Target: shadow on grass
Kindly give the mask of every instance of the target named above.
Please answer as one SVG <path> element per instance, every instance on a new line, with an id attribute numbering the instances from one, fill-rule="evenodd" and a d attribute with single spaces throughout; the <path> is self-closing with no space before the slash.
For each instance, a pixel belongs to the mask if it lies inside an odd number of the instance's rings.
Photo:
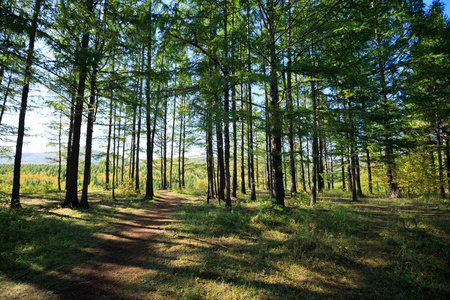
<path id="1" fill-rule="evenodd" d="M 198 299 L 207 298 L 213 291 L 218 299 L 242 298 L 247 299 L 361 298 L 376 299 L 448 299 L 450 292 L 448 281 L 450 274 L 448 268 L 449 247 L 448 236 L 433 231 L 431 219 L 421 219 L 418 225 L 405 225 L 402 216 L 392 209 L 375 209 L 369 210 L 332 203 L 316 209 L 296 207 L 282 212 L 259 207 L 237 207 L 231 213 L 218 206 L 193 203 L 178 207 L 177 218 L 182 221 L 170 228 L 171 235 L 181 235 L 191 241 L 181 246 L 161 243 L 160 248 L 172 259 L 169 264 L 150 259 L 149 268 L 157 270 L 159 275 L 148 279 L 147 291 L 157 290 L 163 295 Z M 434 221 L 445 223 L 443 218 Z M 225 247 L 218 247 L 213 244 L 219 244 Z"/>
<path id="2" fill-rule="evenodd" d="M 91 195 L 91 208 L 87 210 L 76 210 L 55 208 L 61 199 L 60 195 L 28 195 L 23 197 L 24 209 L 13 210 L 9 209 L 6 202 L 0 208 L 0 283 L 2 287 L 0 298 L 5 299 L 21 298 L 76 299 L 128 299 L 128 296 L 120 293 L 120 289 L 110 288 L 120 286 L 121 282 L 106 277 L 96 278 L 94 272 L 80 272 L 80 266 L 89 260 L 91 265 L 107 263 L 123 266 L 141 266 L 139 261 L 127 260 L 129 249 L 137 248 L 144 249 L 150 244 L 148 240 L 122 234 L 120 230 L 126 231 L 127 227 L 138 229 L 159 228 L 167 223 L 167 219 L 146 216 L 122 211 L 129 207 L 130 199 L 112 201 L 105 201 L 103 192 Z M 106 243 L 100 233 L 107 233 L 114 237 L 114 241 Z M 149 208 L 150 201 L 135 200 L 139 207 Z M 100 252 L 92 250 L 100 246 Z"/>
<path id="3" fill-rule="evenodd" d="M 366 209 L 331 202 L 313 209 L 300 206 L 281 211 L 251 203 L 247 206 L 237 204 L 231 212 L 216 205 L 190 202 L 178 207 L 174 216 L 176 223 L 164 229 L 169 219 L 158 215 L 154 210 L 139 214 L 118 209 L 132 206 L 148 208 L 149 202 L 138 200 L 103 201 L 100 193 L 90 210 L 76 211 L 68 215 L 61 210 L 46 213 L 29 210 L 0 210 L 0 253 L 2 277 L 11 284 L 26 283 L 40 290 L 39 298 L 60 299 L 134 299 L 138 298 L 205 299 L 319 299 L 356 298 L 379 299 L 447 299 L 449 295 L 447 260 L 449 256 L 448 232 L 435 225 L 446 221 L 439 217 L 425 217 L 414 224 L 394 210 L 384 209 Z M 129 234 L 133 230 L 139 230 L 152 229 L 165 233 L 150 238 Z M 115 238 L 107 243 L 97 234 L 103 227 L 113 225 L 115 229 L 106 232 Z M 132 268 L 132 273 L 113 274 L 103 266 L 114 266 L 113 270 Z M 32 294 L 5 296 L 6 299 L 15 297 L 34 298 Z M 159 211 L 166 214 L 173 208 L 161 207 Z M 153 205 L 163 204 L 161 195 Z M 99 245 L 98 252 L 90 252 L 93 247 Z M 81 268 L 87 261 L 90 268 Z M 47 295 L 46 290 L 56 292 Z"/>

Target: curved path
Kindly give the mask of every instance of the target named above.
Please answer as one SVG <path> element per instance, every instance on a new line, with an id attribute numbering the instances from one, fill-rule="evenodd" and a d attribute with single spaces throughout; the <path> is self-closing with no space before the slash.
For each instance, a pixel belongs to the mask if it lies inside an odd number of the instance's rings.
<path id="1" fill-rule="evenodd" d="M 162 197 L 154 202 L 150 210 L 144 210 L 139 214 L 123 213 L 123 222 L 116 224 L 116 231 L 103 236 L 105 241 L 95 249 L 92 259 L 84 264 L 76 267 L 72 271 L 72 277 L 73 285 L 55 292 L 50 297 L 54 299 L 134 299 L 139 298 L 139 284 L 145 281 L 149 274 L 153 271 L 148 267 L 150 258 L 157 255 L 154 250 L 154 245 L 157 238 L 158 232 L 162 230 L 161 226 L 167 225 L 172 221 L 170 217 L 172 208 L 179 203 L 180 199 L 165 191 L 157 191 Z"/>

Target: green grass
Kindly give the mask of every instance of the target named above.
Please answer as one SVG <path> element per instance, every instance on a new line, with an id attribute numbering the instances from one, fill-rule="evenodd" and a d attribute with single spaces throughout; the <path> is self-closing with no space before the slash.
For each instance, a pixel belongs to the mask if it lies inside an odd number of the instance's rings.
<path id="1" fill-rule="evenodd" d="M 305 195 L 286 200 L 286 209 L 275 206 L 262 194 L 258 194 L 259 201 L 253 202 L 241 195 L 230 212 L 214 201 L 207 206 L 205 199 L 190 195 L 176 208 L 173 216 L 174 222 L 162 231 L 146 260 L 146 279 L 135 283 L 122 291 L 125 298 L 162 299 L 344 299 L 352 298 L 385 299 L 448 299 L 450 295 L 450 271 L 448 266 L 450 254 L 449 200 L 429 197 L 395 200 L 378 197 L 369 197 L 353 204 L 348 193 L 330 192 L 321 196 L 315 208 L 309 208 L 309 197 Z M 151 205 L 124 191 L 117 201 L 111 201 L 105 192 L 91 193 L 92 207 L 88 210 L 64 209 L 56 206 L 62 201 L 63 193 L 37 194 L 22 195 L 22 202 L 25 208 L 21 210 L 8 209 L 8 198 L 1 194 L 0 214 L 0 298 L 29 297 L 36 290 L 43 292 L 61 286 L 73 284 L 72 269 L 92 256 L 92 248 L 102 242 L 101 234 L 113 230 L 113 224 L 122 222 L 131 213 L 147 208 Z"/>
<path id="2" fill-rule="evenodd" d="M 160 249 L 170 258 L 164 269 L 167 274 L 176 274 L 176 279 L 168 276 L 148 278 L 155 285 L 165 282 L 158 290 L 161 297 L 165 295 L 189 299 L 287 299 L 310 298 L 433 299 L 447 299 L 450 295 L 448 259 L 450 255 L 448 202 L 438 199 L 401 199 L 367 198 L 355 204 L 348 201 L 348 194 L 329 194 L 324 196 L 313 209 L 309 207 L 304 196 L 290 199 L 285 209 L 275 209 L 268 200 L 253 202 L 246 200 L 235 203 L 231 213 L 215 203 L 209 205 L 197 200 L 178 207 L 175 217 L 180 220 L 169 228 L 165 243 L 161 243 Z M 177 244 L 168 243 L 180 235 Z M 178 293 L 172 291 L 176 284 Z"/>
<path id="3" fill-rule="evenodd" d="M 0 299 L 6 299 L 21 295 L 21 291 L 29 295 L 24 298 L 34 298 L 29 293 L 34 290 L 50 290 L 57 286 L 70 285 L 73 275 L 70 270 L 75 266 L 89 259 L 92 255 L 92 248 L 102 242 L 100 234 L 114 230 L 113 223 L 120 221 L 122 211 L 129 211 L 144 206 L 148 206 L 148 202 L 138 201 L 134 198 L 122 197 L 113 202 L 108 200 L 110 197 L 105 191 L 90 193 L 91 208 L 78 210 L 62 208 L 57 205 L 63 202 L 64 193 L 36 194 L 23 194 L 21 198 L 23 209 L 9 209 L 9 198 L 4 194 L 0 195 L 0 287 Z"/>

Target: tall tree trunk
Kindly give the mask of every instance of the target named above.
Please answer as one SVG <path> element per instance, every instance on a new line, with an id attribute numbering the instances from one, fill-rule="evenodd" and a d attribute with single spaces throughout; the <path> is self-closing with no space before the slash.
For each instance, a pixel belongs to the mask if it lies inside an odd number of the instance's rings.
<path id="1" fill-rule="evenodd" d="M 169 175 L 169 188 L 173 190 L 172 181 L 173 161 L 174 144 L 175 134 L 175 129 L 176 111 L 176 95 L 174 98 L 173 114 L 172 127 L 171 146 L 170 164 Z"/>
<path id="2" fill-rule="evenodd" d="M 106 155 L 105 170 L 105 190 L 109 190 L 110 188 L 110 158 L 111 152 L 110 154 L 111 148 L 111 137 L 112 133 L 113 113 L 113 105 L 112 90 L 111 92 L 110 105 L 108 130 L 107 145 Z"/>
<path id="3" fill-rule="evenodd" d="M 70 108 L 70 113 L 69 128 L 67 146 L 67 151 L 66 172 L 66 179 L 65 188 L 67 191 L 68 182 L 69 178 L 68 175 L 70 171 L 70 159 L 72 147 L 73 129 L 74 120 L 75 108 L 75 97 L 71 97 Z"/>
<path id="4" fill-rule="evenodd" d="M 229 67 L 228 62 L 226 62 L 223 73 L 225 81 L 224 92 L 224 109 L 225 113 L 224 124 L 225 151 L 225 185 L 226 189 L 225 198 L 225 207 L 229 209 L 232 207 L 231 200 L 230 163 L 230 141 L 229 126 L 230 120 L 229 97 Z M 225 61 L 229 60 L 228 59 L 228 21 L 228 1 L 225 1 L 224 12 L 224 38 L 225 50 L 224 48 Z"/>
<path id="5" fill-rule="evenodd" d="M 357 152 L 355 153 L 356 171 L 356 178 L 357 192 L 357 196 L 361 198 L 365 196 L 364 195 L 362 191 L 361 183 L 360 164 L 359 154 Z M 357 151 L 357 145 L 356 147 L 356 151 Z"/>
<path id="6" fill-rule="evenodd" d="M 223 153 L 223 138 L 221 120 L 216 120 L 217 124 L 216 125 L 217 159 L 218 169 L 218 192 L 217 190 L 218 196 L 218 201 L 225 200 L 225 169 Z"/>
<path id="7" fill-rule="evenodd" d="M 317 125 L 317 114 L 316 99 L 316 95 L 315 82 L 311 80 L 311 93 L 313 113 L 313 129 L 312 152 L 312 177 L 311 192 L 310 205 L 311 207 L 315 205 L 317 201 L 317 185 L 319 158 L 318 140 L 317 131 L 318 130 Z"/>
<path id="8" fill-rule="evenodd" d="M 352 177 L 351 162 L 351 152 L 350 147 L 347 143 L 347 151 L 346 155 L 347 163 L 347 171 L 348 189 L 349 191 L 353 191 Z"/>
<path id="9" fill-rule="evenodd" d="M 145 92 L 146 100 L 146 125 L 147 135 L 146 133 L 147 151 L 146 155 L 147 161 L 147 168 L 146 189 L 146 193 L 144 198 L 148 200 L 153 199 L 153 146 L 151 126 L 150 101 L 150 75 L 147 75 L 146 80 Z M 152 9 L 151 2 L 149 2 L 149 28 L 147 50 L 147 67 L 149 71 L 151 68 L 152 60 Z M 156 120 L 156 113 L 155 118 Z"/>
<path id="10" fill-rule="evenodd" d="M 80 207 L 86 208 L 89 207 L 88 198 L 88 187 L 90 183 L 91 175 L 91 166 L 92 148 L 93 130 L 96 108 L 95 109 L 96 103 L 96 76 L 97 71 L 94 69 L 91 74 L 90 91 L 90 97 L 88 107 L 88 116 L 86 134 L 85 158 L 83 186 L 82 187 L 82 193 L 80 203 Z"/>
<path id="11" fill-rule="evenodd" d="M 445 190 L 444 183 L 443 166 L 441 140 L 441 128 L 439 116 L 437 112 L 435 113 L 436 135 L 436 147 L 438 162 L 438 168 L 439 188 L 439 193 L 441 198 L 445 198 Z"/>
<path id="12" fill-rule="evenodd" d="M 272 187 L 276 202 L 280 206 L 284 206 L 284 202 L 285 194 L 283 182 L 282 159 L 281 151 L 282 145 L 281 139 L 282 135 L 282 127 L 281 114 L 279 106 L 278 81 L 278 58 L 275 47 L 276 45 L 276 24 L 274 24 L 275 13 L 273 0 L 268 3 L 268 13 L 266 23 L 267 21 L 269 43 L 268 47 L 269 53 L 268 61 L 270 89 L 270 103 L 269 108 L 271 115 L 271 124 L 270 128 L 271 138 L 271 143 L 272 181 L 273 179 Z"/>
<path id="13" fill-rule="evenodd" d="M 125 184 L 124 180 L 125 166 L 125 158 L 126 142 L 126 138 L 127 132 L 126 134 L 127 126 L 127 121 L 126 116 L 124 116 L 125 118 L 123 129 L 122 147 L 121 164 L 121 183 L 123 187 Z"/>
<path id="14" fill-rule="evenodd" d="M 341 168 L 342 186 L 342 190 L 345 191 L 346 191 L 346 186 L 345 169 L 345 163 L 344 158 L 345 154 L 344 153 L 344 149 L 342 143 L 341 144 Z"/>
<path id="15" fill-rule="evenodd" d="M 29 43 L 28 47 L 23 86 L 21 100 L 21 104 L 19 116 L 18 132 L 16 144 L 16 148 L 14 164 L 13 183 L 11 202 L 11 208 L 21 208 L 20 199 L 20 174 L 24 135 L 25 131 L 25 119 L 29 90 L 29 83 L 31 79 L 31 70 L 33 62 L 35 40 L 38 24 L 38 20 L 40 12 L 42 0 L 36 0 L 34 8 L 33 17 L 31 26 Z"/>
<path id="16" fill-rule="evenodd" d="M 140 145 L 141 137 L 142 115 L 142 98 L 144 93 L 143 92 L 143 77 L 140 77 L 139 85 L 138 108 L 138 114 L 137 123 L 138 121 L 137 130 L 136 153 L 135 157 L 136 163 L 135 162 L 136 167 L 135 184 L 135 190 L 138 195 L 140 194 Z M 143 46 L 141 50 L 140 57 L 141 65 L 140 67 L 142 72 L 144 69 L 144 64 L 145 46 Z"/>
<path id="17" fill-rule="evenodd" d="M 70 159 L 69 163 L 70 167 L 68 174 L 68 182 L 65 199 L 63 206 L 69 206 L 67 205 L 78 206 L 79 202 L 77 193 L 78 181 L 78 176 L 79 158 L 80 146 L 81 130 L 84 95 L 88 68 L 87 67 L 88 57 L 83 57 L 84 62 L 80 67 L 78 79 L 77 95 L 75 103 L 74 120 L 73 128 L 72 149 L 70 155 Z M 90 32 L 89 28 L 85 26 L 82 36 L 81 45 L 81 52 L 85 51 L 89 48 Z M 93 0 L 86 0 L 86 12 L 84 21 L 85 25 L 89 24 L 93 16 Z"/>
<path id="18" fill-rule="evenodd" d="M 245 175 L 245 127 L 245 123 L 243 118 L 241 118 L 241 173 L 241 192 L 242 194 L 246 194 Z M 242 111 L 244 111 L 244 103 L 243 86 L 241 82 L 240 87 L 241 108 Z"/>
<path id="19" fill-rule="evenodd" d="M 249 164 L 248 162 L 249 181 L 249 185 L 251 193 L 250 200 L 256 200 L 255 178 L 254 161 L 253 136 L 253 111 L 252 95 L 251 82 L 249 81 L 247 85 L 248 107 L 248 112 L 249 116 L 248 123 L 248 156 Z M 251 4 L 247 3 L 247 42 L 249 45 L 250 41 L 250 5 Z M 250 49 L 251 48 L 247 47 L 247 71 L 250 75 L 252 70 L 251 67 L 251 62 Z"/>
<path id="20" fill-rule="evenodd" d="M 122 125 L 121 127 L 122 113 L 122 106 L 119 102 L 119 115 L 118 119 L 117 136 L 117 145 L 116 152 L 117 150 L 116 158 L 115 167 L 116 165 L 115 171 L 116 169 L 116 186 L 118 186 L 122 183 L 119 180 L 119 169 L 120 151 L 121 131 Z"/>
<path id="21" fill-rule="evenodd" d="M 353 128 L 351 128 L 350 131 L 350 139 L 351 137 L 350 144 L 351 142 L 350 149 L 351 169 L 351 177 L 352 197 L 352 201 L 358 201 L 357 196 L 356 177 L 356 156 L 354 136 Z"/>
<path id="22" fill-rule="evenodd" d="M 303 192 L 305 192 L 307 191 L 306 186 L 306 181 L 304 163 L 303 144 L 302 140 L 302 136 L 300 134 L 299 139 L 299 150 L 300 156 L 301 176 L 302 188 Z"/>
<path id="23" fill-rule="evenodd" d="M 130 155 L 130 159 L 129 164 L 130 166 L 129 171 L 129 179 L 130 177 L 129 187 L 133 187 L 135 170 L 135 163 L 136 143 L 136 127 L 137 109 L 137 105 L 133 103 L 133 111 L 132 132 L 131 140 Z"/>
<path id="24" fill-rule="evenodd" d="M 446 170 L 447 186 L 449 195 L 450 195 L 450 142 L 449 144 L 450 140 L 449 137 L 448 130 L 447 126 L 442 126 L 443 143 L 444 147 L 444 158 L 445 162 Z"/>
<path id="25" fill-rule="evenodd" d="M 113 118 L 113 140 L 112 163 L 112 187 L 111 192 L 112 200 L 115 200 L 115 192 L 117 176 L 116 175 L 116 122 L 117 116 L 116 112 L 117 108 L 116 107 L 116 103 L 114 103 Z"/>
<path id="26" fill-rule="evenodd" d="M 233 169 L 232 173 L 231 194 L 232 197 L 237 197 L 237 146 L 238 148 L 237 141 L 237 126 L 236 103 L 236 86 L 233 81 L 231 88 L 231 96 L 232 106 L 231 110 L 232 122 L 233 147 Z M 231 49 L 231 59 L 234 60 L 235 58 L 235 38 L 234 34 L 235 22 L 234 24 L 235 16 L 235 10 L 233 6 L 232 13 L 232 23 L 231 28 L 232 26 Z M 235 75 L 234 65 L 232 67 L 232 75 Z"/>
<path id="27" fill-rule="evenodd" d="M 207 144 L 206 142 L 207 166 L 208 187 L 207 198 L 207 203 L 209 204 L 210 199 L 214 199 L 214 166 L 213 147 L 212 128 L 208 128 L 206 132 L 206 138 Z"/>
<path id="28" fill-rule="evenodd" d="M 292 75 L 290 70 L 286 74 L 287 78 L 287 82 L 286 87 L 287 91 L 286 95 L 287 100 L 288 126 L 288 140 L 289 162 L 290 186 L 290 191 L 291 195 L 295 195 L 297 192 L 296 167 L 295 160 L 296 162 L 295 149 L 294 127 L 293 112 L 292 86 Z M 289 70 L 292 69 L 292 65 L 291 48 L 289 48 L 287 62 Z M 289 27 L 288 34 L 288 43 L 291 44 L 291 30 Z M 291 17 L 291 9 L 289 9 L 288 14 L 288 19 L 290 23 Z"/>
<path id="29" fill-rule="evenodd" d="M 370 154 L 368 148 L 366 148 L 367 165 L 368 175 L 368 185 L 369 193 L 372 194 L 373 194 L 373 190 L 372 175 L 372 169 L 371 165 Z"/>
<path id="30" fill-rule="evenodd" d="M 319 144 L 318 149 L 319 149 L 318 158 L 317 172 L 316 176 L 317 180 L 317 187 L 319 192 L 322 192 L 324 188 L 325 184 L 324 177 L 324 170 L 323 157 L 324 159 L 323 150 L 324 141 L 323 143 L 323 136 L 318 139 Z M 319 123 L 318 126 L 317 131 L 319 131 L 319 125 L 320 127 Z"/>
<path id="31" fill-rule="evenodd" d="M 62 118 L 63 112 L 61 107 L 60 110 L 60 117 L 59 121 L 58 142 L 58 190 L 60 191 L 62 190 L 61 186 L 61 182 L 62 162 Z"/>
<path id="32" fill-rule="evenodd" d="M 185 188 L 185 163 L 186 143 L 186 124 L 185 117 L 186 119 L 185 111 L 183 110 L 182 121 L 183 119 L 182 126 L 183 131 L 182 150 L 182 162 L 181 177 L 182 187 Z M 183 108 L 185 107 L 185 100 L 183 96 Z"/>
<path id="33" fill-rule="evenodd" d="M 161 173 L 161 189 L 167 189 L 167 123 L 168 105 L 168 101 L 167 97 L 165 97 L 164 103 L 164 107 L 163 128 L 163 134 L 161 146 L 161 151 L 162 155 L 161 164 L 162 168 Z"/>

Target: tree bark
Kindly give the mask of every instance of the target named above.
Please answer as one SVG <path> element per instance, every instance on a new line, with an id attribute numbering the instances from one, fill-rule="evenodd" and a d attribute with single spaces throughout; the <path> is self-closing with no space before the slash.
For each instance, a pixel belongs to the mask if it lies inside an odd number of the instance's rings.
<path id="1" fill-rule="evenodd" d="M 1 108 L 0 117 L 0 124 L 1 126 L 3 116 L 6 108 L 6 105 L 9 94 L 11 82 L 12 80 L 12 73 L 9 75 L 8 82 L 5 93 L 2 106 Z M 3 71 L 3 68 L 2 69 Z"/>
<path id="2" fill-rule="evenodd" d="M 105 190 L 109 190 L 110 188 L 110 161 L 111 141 L 112 130 L 113 116 L 113 104 L 112 91 L 111 93 L 110 105 L 109 118 L 108 132 L 107 143 L 106 157 L 105 168 Z"/>
<path id="3" fill-rule="evenodd" d="M 284 202 L 285 194 L 283 182 L 282 159 L 281 152 L 282 144 L 281 140 L 282 132 L 282 127 L 281 112 L 279 106 L 278 81 L 278 58 L 275 51 L 276 43 L 276 32 L 274 4 L 273 1 L 269 1 L 267 11 L 268 11 L 266 23 L 268 28 L 269 48 L 268 66 L 269 70 L 270 104 L 269 108 L 271 116 L 271 123 L 270 130 L 272 147 L 271 148 L 272 176 L 273 184 L 272 183 L 273 195 L 275 196 L 276 202 L 279 206 L 284 206 Z"/>
<path id="4" fill-rule="evenodd" d="M 84 176 L 82 189 L 82 193 L 80 203 L 80 207 L 86 208 L 89 207 L 88 198 L 88 187 L 90 183 L 91 175 L 91 164 L 92 150 L 93 128 L 94 123 L 96 108 L 95 110 L 96 102 L 96 76 L 97 71 L 94 69 L 91 75 L 90 98 L 88 106 L 88 116 L 86 134 L 85 160 L 84 171 Z"/>
<path id="5" fill-rule="evenodd" d="M 147 135 L 146 133 L 147 151 L 146 156 L 147 160 L 147 164 L 146 168 L 147 170 L 146 187 L 146 193 L 144 198 L 148 200 L 153 199 L 153 143 L 151 127 L 150 100 L 150 75 L 147 75 L 146 82 L 145 90 L 146 102 L 146 125 Z M 149 6 L 149 28 L 147 50 L 147 67 L 149 71 L 151 69 L 152 59 L 151 54 L 152 56 L 152 7 L 150 1 Z M 156 120 L 156 114 L 155 117 Z"/>
<path id="6" fill-rule="evenodd" d="M 77 192 L 78 182 L 78 176 L 79 158 L 80 146 L 81 130 L 84 95 L 88 69 L 87 67 L 88 61 L 87 57 L 85 57 L 79 71 L 77 93 L 75 102 L 74 121 L 73 128 L 72 149 L 70 155 L 70 159 L 69 163 L 70 167 L 68 174 L 68 182 L 65 199 L 63 206 L 78 206 L 79 204 Z M 85 26 L 83 30 L 81 45 L 81 50 L 85 51 L 89 48 L 90 31 L 87 26 L 90 22 L 93 15 L 93 0 L 86 0 L 86 12 L 84 22 Z"/>
<path id="7" fill-rule="evenodd" d="M 176 111 L 176 95 L 174 98 L 173 114 L 172 127 L 171 146 L 170 164 L 169 175 L 169 188 L 171 189 L 173 188 L 172 184 L 172 180 L 173 162 L 174 142 L 175 136 L 175 129 Z"/>
<path id="8" fill-rule="evenodd" d="M 242 194 L 246 194 L 245 175 L 245 127 L 245 123 L 243 118 L 241 118 L 241 173 L 241 192 Z M 244 103 L 243 86 L 241 82 L 240 87 L 241 108 L 242 111 L 244 111 Z"/>
<path id="9" fill-rule="evenodd" d="M 27 107 L 29 88 L 29 83 L 31 79 L 31 70 L 34 57 L 34 48 L 38 23 L 42 0 L 36 0 L 34 8 L 33 17 L 31 26 L 29 43 L 27 52 L 27 56 L 24 74 L 24 83 L 22 91 L 20 112 L 19 117 L 18 131 L 14 164 L 13 179 L 13 184 L 11 200 L 11 208 L 21 208 L 20 199 L 20 176 L 24 134 L 25 134 L 25 118 Z"/>
<path id="10" fill-rule="evenodd" d="M 313 113 L 313 129 L 312 152 L 312 178 L 311 191 L 310 206 L 312 207 L 316 204 L 317 200 L 317 181 L 319 158 L 318 140 L 317 131 L 317 116 L 316 97 L 315 82 L 311 80 L 311 93 Z"/>
<path id="11" fill-rule="evenodd" d="M 444 176 L 443 171 L 444 170 L 443 166 L 441 140 L 441 128 L 439 116 L 437 112 L 435 113 L 436 137 L 436 147 L 438 162 L 438 168 L 439 188 L 439 194 L 441 198 L 445 198 Z"/>

